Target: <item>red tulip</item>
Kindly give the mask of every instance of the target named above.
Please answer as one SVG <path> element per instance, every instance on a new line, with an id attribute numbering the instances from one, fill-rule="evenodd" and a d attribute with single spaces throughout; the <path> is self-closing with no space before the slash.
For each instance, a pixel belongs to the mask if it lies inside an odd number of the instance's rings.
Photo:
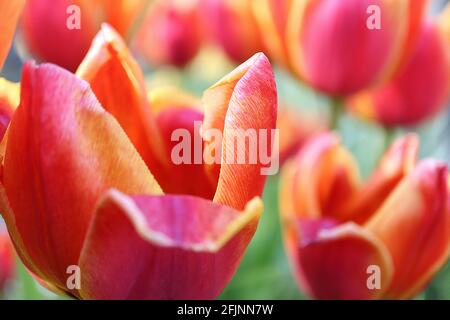
<path id="1" fill-rule="evenodd" d="M 294 71 L 314 87 L 331 95 L 347 95 L 375 85 L 381 81 L 388 79 L 400 67 L 401 61 L 407 57 L 417 37 L 417 27 L 421 22 L 426 0 L 402 0 L 398 1 L 380 0 L 295 0 L 292 6 L 288 27 L 287 45 L 289 50 L 289 58 Z"/>
<path id="2" fill-rule="evenodd" d="M 198 15 L 198 6 L 196 6 L 196 1 L 160 0 L 153 3 L 148 12 L 143 24 L 136 35 L 136 45 L 138 49 L 150 63 L 155 65 L 166 64 L 171 64 L 179 67 L 183 67 L 193 59 L 200 49 L 202 42 L 202 32 Z"/>
<path id="3" fill-rule="evenodd" d="M 7 288 L 8 284 L 13 278 L 15 271 L 15 263 L 14 250 L 7 231 L 2 222 L 0 222 L 0 298 L 2 293 Z"/>
<path id="4" fill-rule="evenodd" d="M 221 46 L 231 59 L 237 62 L 241 62 L 246 60 L 256 53 L 264 50 L 264 46 L 262 38 L 259 31 L 257 22 L 252 9 L 252 5 L 253 0 L 205 0 L 201 2 L 201 8 L 203 13 L 202 18 L 204 22 L 204 28 L 210 32 L 210 36 L 212 40 Z"/>
<path id="5" fill-rule="evenodd" d="M 378 168 L 365 184 L 361 183 L 354 158 L 340 144 L 338 139 L 332 134 L 322 134 L 305 146 L 295 159 L 286 165 L 281 178 L 281 211 L 284 223 L 284 234 L 286 246 L 294 272 L 301 288 L 312 297 L 322 299 L 340 299 L 411 298 L 421 291 L 448 259 L 450 240 L 450 203 L 449 174 L 445 164 L 432 160 L 425 160 L 416 165 L 418 142 L 416 136 L 408 136 L 395 142 L 383 157 Z"/>
<path id="6" fill-rule="evenodd" d="M 262 208 L 260 197 L 265 179 L 260 173 L 262 164 L 243 165 L 219 164 L 219 176 L 188 164 L 184 165 L 188 178 L 166 174 L 172 167 L 168 154 L 172 141 L 166 139 L 166 132 L 175 125 L 190 130 L 195 120 L 204 115 L 203 127 L 213 127 L 223 131 L 225 148 L 230 128 L 274 128 L 276 119 L 276 94 L 274 78 L 269 62 L 263 55 L 257 55 L 207 91 L 203 111 L 189 105 L 172 107 L 168 105 L 153 114 L 146 97 L 142 74 L 119 35 L 104 25 L 77 74 L 91 84 L 54 65 L 25 64 L 21 87 L 21 102 L 9 126 L 7 144 L 3 151 L 3 171 L 0 198 L 1 209 L 18 253 L 26 267 L 50 287 L 82 299 L 211 299 L 216 297 L 230 280 L 256 228 Z M 79 266 L 81 288 L 67 286 L 69 267 Z M 203 187 L 195 183 L 210 183 Z"/>
<path id="7" fill-rule="evenodd" d="M 435 116 L 446 104 L 450 95 L 450 41 L 446 40 L 438 25 L 430 22 L 423 24 L 419 40 L 411 59 L 402 71 L 389 82 L 374 90 L 362 93 L 350 99 L 350 104 L 355 111 L 365 117 L 374 119 L 386 125 L 414 125 Z"/>
<path id="8" fill-rule="evenodd" d="M 0 0 L 0 31 L 1 29 L 0 38 L 0 69 L 2 68 L 5 60 L 9 51 L 12 40 L 16 27 L 17 21 L 24 5 L 26 0 Z"/>
<path id="9" fill-rule="evenodd" d="M 46 0 L 33 0 L 27 2 L 21 22 L 21 28 L 24 42 L 32 55 L 40 60 L 57 64 L 74 72 L 86 54 L 95 35 L 100 28 L 102 22 L 107 22 L 114 26 L 124 36 L 128 34 L 133 22 L 145 7 L 147 0 Z M 79 11 L 73 9 L 78 7 Z"/>

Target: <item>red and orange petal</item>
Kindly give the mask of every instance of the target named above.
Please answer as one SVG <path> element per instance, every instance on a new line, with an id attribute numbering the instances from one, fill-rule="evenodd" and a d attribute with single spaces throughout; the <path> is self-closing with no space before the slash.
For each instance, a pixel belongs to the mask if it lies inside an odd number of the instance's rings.
<path id="1" fill-rule="evenodd" d="M 54 63 L 71 71 L 75 71 L 85 56 L 96 33 L 100 25 L 98 20 L 99 12 L 97 1 L 87 0 L 77 0 L 73 1 L 65 0 L 34 0 L 27 1 L 21 21 L 21 34 L 28 49 L 32 55 L 41 61 Z M 68 19 L 74 12 L 67 9 L 73 5 L 78 6 L 80 13 L 80 29 L 70 29 L 67 27 Z"/>
<path id="2" fill-rule="evenodd" d="M 255 54 L 264 50 L 264 46 L 262 38 L 260 34 L 258 24 L 252 10 L 252 0 L 205 0 L 201 2 L 202 15 L 202 19 L 205 23 L 205 30 L 209 30 L 209 35 L 213 41 L 220 45 L 230 58 L 236 62 L 241 63 L 245 61 Z"/>
<path id="3" fill-rule="evenodd" d="M 290 58 L 295 72 L 316 88 L 332 95 L 346 95 L 354 93 L 375 84 L 394 72 L 404 49 L 409 29 L 409 8 L 413 1 L 359 0 L 338 1 L 332 0 L 314 1 L 295 0 L 289 20 L 288 35 Z M 367 9 L 376 4 L 381 10 L 382 28 L 375 32 L 367 27 L 368 16 Z"/>
<path id="4" fill-rule="evenodd" d="M 357 165 L 350 153 L 341 146 L 338 138 L 334 134 L 324 133 L 314 138 L 303 147 L 296 158 L 291 160 L 282 177 L 282 203 L 289 203 L 293 200 L 291 207 L 281 208 L 281 211 L 290 210 L 286 214 L 304 218 L 318 218 L 327 216 L 340 220 L 345 219 L 347 203 L 358 193 L 361 184 Z M 286 178 L 287 182 L 283 182 Z"/>
<path id="5" fill-rule="evenodd" d="M 151 1 L 145 0 L 93 0 L 98 2 L 102 10 L 105 19 L 101 22 L 106 22 L 111 25 L 114 29 L 126 39 L 130 39 L 136 31 L 138 24 L 142 22 L 142 19 Z"/>
<path id="6" fill-rule="evenodd" d="M 13 114 L 15 110 L 19 104 L 20 98 L 20 84 L 10 82 L 4 78 L 0 78 L 0 142 L 4 136 Z"/>
<path id="7" fill-rule="evenodd" d="M 407 176 L 393 192 L 374 216 L 364 226 L 385 244 L 392 257 L 394 268 L 394 274 L 392 282 L 387 293 L 387 297 L 404 299 L 413 297 L 422 290 L 431 278 L 448 259 L 450 239 L 450 213 L 448 209 L 449 191 L 447 187 L 448 171 L 445 164 L 431 160 L 425 160 L 418 165 L 414 172 Z"/>
<path id="8" fill-rule="evenodd" d="M 233 276 L 245 250 L 255 231 L 262 209 L 262 201 L 257 198 L 250 201 L 242 212 L 203 199 L 187 196 L 128 196 L 112 189 L 101 201 L 90 229 L 80 260 L 80 267 L 83 271 L 80 290 L 78 296 L 85 299 L 215 299 Z"/>
<path id="9" fill-rule="evenodd" d="M 119 34 L 108 25 L 104 24 L 101 30 L 94 40 L 92 46 L 83 62 L 77 71 L 77 75 L 88 82 L 91 86 L 93 91 L 103 107 L 116 118 L 158 181 L 162 178 L 161 174 L 166 171 L 166 162 L 170 159 L 164 159 L 164 148 L 160 133 L 149 105 L 142 71 Z"/>
<path id="10" fill-rule="evenodd" d="M 417 47 L 410 61 L 396 77 L 386 84 L 372 91 L 362 93 L 350 99 L 350 103 L 357 114 L 362 110 L 366 110 L 373 118 L 386 125 L 415 125 L 436 115 L 444 106 L 450 94 L 450 42 L 446 41 L 443 34 L 437 25 L 431 22 L 423 23 Z"/>
<path id="11" fill-rule="evenodd" d="M 268 51 L 270 58 L 288 68 L 290 63 L 289 58 L 289 53 L 287 47 L 288 44 L 286 40 L 287 30 L 287 22 L 292 9 L 293 0 L 253 0 L 253 8 L 259 27 L 260 33 L 265 35 L 263 38 L 264 44 Z"/>
<path id="12" fill-rule="evenodd" d="M 15 272 L 15 259 L 13 246 L 10 239 L 6 229 L 0 220 L 0 296 L 2 292 L 6 287 L 13 277 Z"/>
<path id="13" fill-rule="evenodd" d="M 102 109 L 88 84 L 72 74 L 54 65 L 35 66 L 32 62 L 24 65 L 20 106 L 15 112 L 8 131 L 8 143 L 4 151 L 2 185 L 0 189 L 2 212 L 19 255 L 29 269 L 42 279 L 64 290 L 66 281 L 66 268 L 70 265 L 76 265 L 88 226 L 99 196 L 111 187 L 130 193 L 158 194 L 162 192 L 158 185 L 116 120 Z"/>
<path id="14" fill-rule="evenodd" d="M 1 29 L 0 38 L 0 71 L 2 68 L 5 60 L 8 54 L 13 38 L 16 28 L 17 22 L 24 6 L 26 0 L 0 0 L 0 31 Z"/>
<path id="15" fill-rule="evenodd" d="M 350 222 L 339 226 L 335 221 L 327 219 L 316 219 L 312 220 L 300 218 L 294 221 L 297 232 L 285 237 L 286 246 L 297 280 L 304 291 L 316 299 L 376 299 L 382 297 L 388 288 L 392 278 L 392 262 L 388 251 L 381 241 L 359 226 Z M 378 272 L 381 277 L 380 287 L 374 289 L 369 286 L 369 276 L 374 272 Z M 379 269 L 373 270 L 374 266 Z"/>
<path id="16" fill-rule="evenodd" d="M 161 65 L 168 64 L 183 67 L 189 63 L 198 53 L 202 43 L 203 38 L 199 18 L 198 7 L 194 1 L 160 0 L 153 3 L 148 12 L 142 25 L 137 33 L 135 41 L 137 49 L 153 65 Z"/>
<path id="17" fill-rule="evenodd" d="M 276 128 L 277 114 L 277 95 L 274 75 L 270 63 L 264 54 L 257 54 L 247 61 L 206 91 L 203 96 L 204 120 L 202 131 L 202 137 L 211 130 L 217 130 L 223 133 L 220 151 L 214 141 L 205 142 L 205 153 L 220 155 L 221 164 L 208 165 L 207 172 L 213 183 L 218 185 L 213 201 L 229 206 L 238 210 L 242 210 L 247 202 L 254 197 L 262 194 L 266 176 L 262 175 L 261 169 L 271 166 L 262 163 L 261 158 L 257 157 L 256 162 L 252 165 L 250 154 L 251 147 L 247 148 L 244 155 L 246 164 L 240 164 L 237 158 L 237 152 L 234 152 L 234 159 L 230 159 L 233 155 L 231 150 L 236 144 L 236 134 L 250 130 L 257 134 L 254 140 L 259 151 L 261 147 L 266 147 L 268 156 L 272 155 L 272 148 L 273 140 L 271 136 L 272 130 Z M 260 134 L 264 129 L 268 139 L 261 138 Z"/>
<path id="18" fill-rule="evenodd" d="M 390 148 L 386 151 L 377 168 L 362 188 L 349 204 L 346 209 L 347 219 L 350 219 L 360 224 L 364 223 L 368 219 L 376 212 L 392 192 L 404 178 L 412 172 L 415 168 L 419 149 L 419 140 L 416 135 L 410 134 L 395 141 Z"/>

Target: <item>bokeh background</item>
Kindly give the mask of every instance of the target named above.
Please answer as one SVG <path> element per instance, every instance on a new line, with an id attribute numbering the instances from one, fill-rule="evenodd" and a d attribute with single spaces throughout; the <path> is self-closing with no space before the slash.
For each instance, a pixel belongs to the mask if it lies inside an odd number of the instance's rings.
<path id="1" fill-rule="evenodd" d="M 305 295 L 300 292 L 293 278 L 283 246 L 278 209 L 278 190 L 279 176 L 273 176 L 268 179 L 264 195 L 265 209 L 258 229 L 234 278 L 219 299 L 307 299 Z M 145 71 L 148 89 L 169 85 L 183 88 L 198 96 L 211 85 L 236 66 L 217 46 L 205 45 L 192 61 L 182 68 L 171 66 L 153 66 L 137 54 L 141 65 Z M 346 113 L 339 116 L 338 128 L 341 133 L 343 144 L 355 155 L 362 174 L 365 178 L 372 172 L 386 147 L 386 131 L 375 123 L 362 120 L 351 114 Z M 274 66 L 279 94 L 280 105 L 287 104 L 300 115 L 314 119 L 327 119 L 331 102 L 329 98 L 316 92 L 284 70 Z M 416 131 L 421 137 L 421 157 L 431 157 L 443 160 L 450 164 L 450 113 L 446 111 L 428 122 L 407 129 L 394 128 L 390 134 L 398 136 L 410 131 Z M 18 259 L 15 280 L 9 284 L 9 288 L 2 298 L 8 299 L 62 299 L 42 287 L 30 276 Z M 21 70 L 23 61 L 31 58 L 24 43 L 17 37 L 14 46 L 0 75 L 12 81 L 20 81 Z M 450 299 L 450 263 L 445 266 L 417 299 Z M 446 4 L 446 0 L 433 0 L 431 11 L 437 12 Z"/>

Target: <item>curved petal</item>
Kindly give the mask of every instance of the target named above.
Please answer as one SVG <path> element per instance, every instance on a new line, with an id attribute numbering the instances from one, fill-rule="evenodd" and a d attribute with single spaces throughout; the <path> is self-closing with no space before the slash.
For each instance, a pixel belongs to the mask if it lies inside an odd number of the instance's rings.
<path id="1" fill-rule="evenodd" d="M 2 140 L 8 126 L 10 122 L 15 109 L 19 105 L 20 95 L 20 84 L 10 82 L 4 78 L 0 78 L 0 141 Z"/>
<path id="2" fill-rule="evenodd" d="M 297 224 L 297 233 L 286 238 L 286 245 L 294 271 L 301 287 L 311 296 L 318 299 L 374 299 L 382 297 L 390 283 L 392 275 L 392 263 L 388 251 L 378 239 L 357 225 L 352 223 L 337 226 L 332 220 L 312 220 L 298 219 Z M 373 266 L 378 267 L 380 279 L 379 287 L 372 289 L 368 286 Z"/>
<path id="3" fill-rule="evenodd" d="M 385 79 L 395 71 L 407 42 L 409 27 L 409 7 L 416 1 L 402 0 L 349 0 L 345 1 L 327 0 L 318 1 L 308 0 L 295 0 L 289 22 L 287 40 L 289 44 L 290 56 L 294 70 L 316 88 L 333 95 L 346 95 L 354 93 Z M 382 23 L 382 28 L 375 31 L 367 27 L 369 16 L 366 10 L 374 5 L 381 9 Z"/>
<path id="4" fill-rule="evenodd" d="M 129 197 L 112 189 L 100 203 L 80 259 L 80 266 L 82 278 L 79 296 L 86 299 L 214 299 L 221 292 L 233 275 L 245 250 L 255 231 L 262 208 L 261 199 L 255 199 L 248 204 L 243 212 L 238 212 L 228 207 L 223 206 L 198 198 L 186 196 L 137 196 Z"/>
<path id="5" fill-rule="evenodd" d="M 347 213 L 346 209 L 347 203 L 358 193 L 360 186 L 360 179 L 357 165 L 351 154 L 340 145 L 340 141 L 334 134 L 324 133 L 312 139 L 286 167 L 281 178 L 281 212 L 287 216 L 310 218 L 318 218 L 326 216 L 343 221 Z"/>
<path id="6" fill-rule="evenodd" d="M 409 134 L 395 142 L 384 155 L 378 167 L 369 180 L 350 204 L 347 209 L 348 217 L 358 223 L 362 224 L 374 214 L 397 186 L 407 175 L 413 171 L 417 160 L 419 148 L 419 140 L 417 136 L 413 134 Z"/>
<path id="7" fill-rule="evenodd" d="M 350 103 L 355 111 L 363 116 L 375 119 L 386 125 L 413 125 L 430 118 L 443 109 L 450 94 L 450 44 L 445 39 L 443 34 L 436 24 L 429 22 L 423 24 L 417 46 L 409 61 L 397 76 L 386 84 L 370 92 L 364 92 L 350 99 Z"/>
<path id="8" fill-rule="evenodd" d="M 66 267 L 77 263 L 82 244 L 96 203 L 103 192 L 111 187 L 127 192 L 136 193 L 161 193 L 159 186 L 114 118 L 103 110 L 87 84 L 70 73 L 54 65 L 36 66 L 29 62 L 24 68 L 22 83 L 21 102 L 13 117 L 8 132 L 8 139 L 5 152 L 2 182 L 3 187 L 2 208 L 7 210 L 3 213 L 14 242 L 19 254 L 29 268 L 41 278 L 65 290 Z"/>
<path id="9" fill-rule="evenodd" d="M 429 160 L 420 163 L 414 172 L 405 178 L 371 220 L 367 222 L 366 227 L 384 243 L 390 252 L 393 259 L 395 273 L 390 287 L 387 293 L 389 298 L 411 298 L 420 291 L 444 263 L 448 259 L 450 239 L 450 213 L 447 207 L 449 192 L 447 188 L 448 171 L 445 164 Z"/>
<path id="10" fill-rule="evenodd" d="M 217 129 L 222 133 L 221 150 L 217 149 L 214 141 L 206 141 L 206 148 L 210 147 L 221 156 L 221 164 L 210 165 L 207 169 L 213 183 L 217 183 L 217 190 L 213 200 L 234 208 L 241 211 L 247 202 L 254 197 L 261 195 L 266 177 L 260 172 L 263 167 L 260 154 L 252 164 L 250 153 L 257 149 L 258 154 L 265 145 L 267 152 L 267 156 L 271 157 L 273 140 L 271 135 L 276 126 L 277 114 L 277 94 L 273 71 L 267 58 L 262 54 L 257 54 L 243 64 L 206 91 L 203 97 L 205 112 L 202 135 Z M 241 149 L 237 145 L 239 136 L 245 139 L 248 132 L 250 134 L 249 143 L 244 139 L 245 147 Z M 236 159 L 239 154 L 245 158 L 240 160 Z M 266 138 L 261 137 L 261 133 L 266 133 Z"/>
<path id="11" fill-rule="evenodd" d="M 90 50 L 77 72 L 78 76 L 90 83 L 93 91 L 104 108 L 116 118 L 158 181 L 160 173 L 164 172 L 164 158 L 161 137 L 148 103 L 142 71 L 132 56 L 121 37 L 108 24 L 103 24 L 102 29 L 96 37 Z"/>
<path id="12" fill-rule="evenodd" d="M 0 71 L 2 68 L 5 60 L 8 54 L 12 41 L 16 28 L 17 22 L 24 6 L 26 0 L 0 0 L 0 31 L 1 29 L 0 38 Z"/>

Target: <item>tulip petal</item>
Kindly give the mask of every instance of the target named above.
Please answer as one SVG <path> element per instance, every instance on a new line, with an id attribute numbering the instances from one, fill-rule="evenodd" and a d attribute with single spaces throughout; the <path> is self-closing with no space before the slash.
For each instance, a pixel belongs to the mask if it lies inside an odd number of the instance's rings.
<path id="1" fill-rule="evenodd" d="M 447 206 L 449 194 L 447 187 L 448 171 L 446 165 L 432 160 L 425 160 L 418 165 L 414 172 L 404 179 L 374 216 L 367 222 L 366 227 L 384 243 L 390 252 L 393 259 L 395 273 L 390 287 L 388 291 L 389 298 L 411 298 L 421 290 L 448 258 L 450 239 L 450 213 Z"/>
<path id="2" fill-rule="evenodd" d="M 419 141 L 417 135 L 411 134 L 396 141 L 384 155 L 377 169 L 349 206 L 347 210 L 349 218 L 360 224 L 364 223 L 368 219 L 374 214 L 397 186 L 409 173 L 413 171 L 416 164 L 419 148 Z"/>
<path id="3" fill-rule="evenodd" d="M 0 38 L 0 71 L 2 68 L 5 60 L 8 54 L 12 41 L 16 28 L 17 22 L 24 6 L 26 0 L 0 0 L 0 31 L 1 29 Z"/>
<path id="4" fill-rule="evenodd" d="M 0 78 L 0 141 L 2 140 L 8 126 L 10 122 L 15 109 L 19 105 L 20 95 L 20 84 L 10 82 L 4 78 Z"/>
<path id="5" fill-rule="evenodd" d="M 80 296 L 86 299 L 213 299 L 220 293 L 231 278 L 255 230 L 262 208 L 262 202 L 257 198 L 248 203 L 244 212 L 238 212 L 233 209 L 198 198 L 187 196 L 137 196 L 129 197 L 112 189 L 100 203 L 80 259 L 80 265 L 82 276 Z"/>
<path id="6" fill-rule="evenodd" d="M 340 145 L 340 140 L 334 135 L 327 132 L 316 137 L 303 147 L 298 156 L 286 165 L 281 178 L 281 211 L 283 215 L 288 216 L 307 218 L 318 218 L 326 216 L 341 220 L 345 219 L 347 203 L 358 193 L 360 186 L 360 179 L 357 165 L 351 154 Z"/>
<path id="7" fill-rule="evenodd" d="M 129 137 L 145 162 L 158 181 L 160 180 L 160 174 L 164 172 L 164 158 L 161 137 L 148 103 L 142 71 L 132 56 L 119 34 L 114 31 L 109 25 L 103 24 L 102 29 L 96 37 L 90 50 L 77 72 L 78 76 L 90 83 L 93 91 L 104 108 L 115 117 Z"/>
<path id="8" fill-rule="evenodd" d="M 287 48 L 287 44 L 285 40 L 286 36 L 287 23 L 289 15 L 292 9 L 293 0 L 253 0 L 253 6 L 256 18 L 259 24 L 260 32 L 265 35 L 263 39 L 266 47 L 268 48 L 271 57 L 284 66 L 288 67 L 290 63 L 289 60 L 289 53 Z"/>
<path id="9" fill-rule="evenodd" d="M 70 73 L 54 65 L 46 65 L 36 66 L 29 62 L 24 68 L 22 82 L 21 103 L 14 115 L 8 130 L 8 139 L 5 152 L 2 181 L 2 209 L 6 209 L 3 213 L 17 250 L 29 269 L 41 278 L 54 284 L 65 291 L 66 275 L 66 268 L 77 263 L 83 241 L 96 203 L 100 195 L 111 187 L 127 192 L 135 193 L 158 194 L 162 191 L 125 134 L 113 117 L 103 110 L 87 84 Z"/>
<path id="10" fill-rule="evenodd" d="M 375 299 L 381 297 L 390 284 L 392 273 L 392 264 L 388 251 L 378 239 L 357 225 L 350 222 L 343 225 L 336 226 L 335 222 L 326 219 L 318 220 L 298 219 L 297 224 L 297 231 L 296 236 L 286 237 L 286 245 L 300 286 L 311 296 L 318 299 Z M 369 289 L 371 270 L 373 266 L 379 267 L 380 287 L 373 289 Z"/>
<path id="11" fill-rule="evenodd" d="M 214 197 L 214 201 L 234 208 L 241 211 L 247 202 L 254 197 L 261 195 L 266 177 L 260 173 L 264 166 L 258 158 L 255 164 L 250 163 L 250 154 L 255 143 L 259 150 L 263 144 L 267 147 L 267 155 L 271 156 L 272 147 L 271 130 L 276 128 L 277 112 L 277 94 L 273 71 L 267 58 L 262 54 L 257 54 L 250 59 L 205 92 L 203 99 L 205 111 L 204 121 L 202 129 L 202 135 L 211 130 L 219 130 L 222 134 L 222 150 L 216 150 L 213 142 L 207 142 L 205 148 L 212 144 L 215 152 L 220 152 L 221 158 L 221 165 L 213 164 L 207 169 L 213 183 L 217 183 L 217 190 Z M 249 130 L 253 132 L 256 139 L 247 143 L 245 150 L 238 150 L 234 155 L 240 152 L 244 152 L 245 164 L 239 163 L 238 159 L 230 159 L 229 154 L 234 153 L 237 137 L 240 131 L 245 133 Z M 266 141 L 260 137 L 261 130 L 265 130 L 267 137 Z"/>

